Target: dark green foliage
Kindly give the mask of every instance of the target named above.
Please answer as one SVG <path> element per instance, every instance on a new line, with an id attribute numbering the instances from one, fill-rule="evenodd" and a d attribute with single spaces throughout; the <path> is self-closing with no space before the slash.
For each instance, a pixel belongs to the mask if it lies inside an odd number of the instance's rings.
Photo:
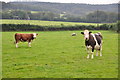
<path id="1" fill-rule="evenodd" d="M 110 25 L 104 24 L 103 25 L 99 25 L 101 26 L 94 28 L 97 30 L 109 30 L 111 28 Z"/>
<path id="2" fill-rule="evenodd" d="M 2 16 L 2 19 L 29 19 L 30 18 L 29 15 L 32 14 L 28 11 L 18 10 L 6 10 L 1 12 Z"/>
<path id="3" fill-rule="evenodd" d="M 114 31 L 118 33 L 120 32 L 120 22 L 119 20 L 116 24 L 110 25 L 109 29 Z"/>
<path id="4" fill-rule="evenodd" d="M 105 22 L 116 22 L 118 17 L 119 16 L 115 13 L 111 13 L 102 11 L 96 11 L 92 13 L 89 13 L 86 17 L 86 21 L 91 22 L 101 23 L 102 21 L 102 23 Z"/>
<path id="5" fill-rule="evenodd" d="M 18 20 L 22 19 L 31 20 L 29 19 L 34 20 L 42 20 L 55 21 L 59 21 L 74 22 L 84 22 L 97 23 L 101 23 L 110 22 L 108 23 L 116 22 L 117 20 L 117 14 L 115 13 L 109 13 L 102 11 L 97 11 L 90 13 L 83 18 L 79 16 L 76 16 L 78 17 L 72 15 L 66 14 L 64 14 L 65 16 L 60 17 L 60 14 L 55 13 L 51 12 L 41 11 L 32 13 L 31 11 L 17 10 L 7 10 L 0 12 L 1 16 L 2 14 L 2 19 L 18 19 Z"/>
<path id="6" fill-rule="evenodd" d="M 71 31 L 74 30 L 86 30 L 84 29 L 93 30 L 115 30 L 116 32 L 116 29 L 113 29 L 116 27 L 114 25 L 110 25 L 104 24 L 97 27 L 92 25 L 81 25 L 67 26 L 62 25 L 60 26 L 43 26 L 37 25 L 23 24 L 2 24 L 2 30 L 5 31 L 58 31 L 71 30 Z"/>

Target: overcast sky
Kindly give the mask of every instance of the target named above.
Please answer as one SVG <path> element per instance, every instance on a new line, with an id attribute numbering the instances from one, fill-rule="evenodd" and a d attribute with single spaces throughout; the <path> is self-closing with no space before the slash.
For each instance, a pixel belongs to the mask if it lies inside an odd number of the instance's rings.
<path id="1" fill-rule="evenodd" d="M 120 1 L 118 0 L 0 0 L 1 1 L 9 2 L 12 1 L 35 1 L 48 2 L 54 2 L 67 3 L 80 3 L 93 4 L 105 4 L 118 3 Z"/>

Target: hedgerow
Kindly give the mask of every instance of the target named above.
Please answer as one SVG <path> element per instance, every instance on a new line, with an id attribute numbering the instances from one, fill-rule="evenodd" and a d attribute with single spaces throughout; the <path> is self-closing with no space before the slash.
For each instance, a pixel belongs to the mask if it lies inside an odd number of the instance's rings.
<path id="1" fill-rule="evenodd" d="M 93 25 L 78 25 L 64 26 L 65 25 L 59 26 L 43 26 L 37 25 L 23 24 L 2 24 L 2 31 L 61 31 L 72 30 L 70 31 L 75 30 L 83 30 L 87 29 L 92 30 L 113 30 L 117 31 L 116 27 L 114 26 L 116 25 L 108 25 L 106 24 L 100 25 L 97 27 Z"/>

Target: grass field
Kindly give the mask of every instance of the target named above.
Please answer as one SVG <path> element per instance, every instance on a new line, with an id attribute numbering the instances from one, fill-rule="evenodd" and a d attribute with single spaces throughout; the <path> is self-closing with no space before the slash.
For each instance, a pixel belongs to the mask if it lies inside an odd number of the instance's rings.
<path id="1" fill-rule="evenodd" d="M 0 78 L 1 80 L 2 78 L 2 31 L 1 30 L 2 30 L 0 26 Z M 1 24 L 1 20 L 0 22 Z"/>
<path id="2" fill-rule="evenodd" d="M 35 25 L 48 26 L 61 26 L 62 25 L 67 26 L 70 25 L 70 26 L 74 25 L 72 26 L 77 25 L 95 25 L 95 26 L 98 24 L 94 23 L 87 23 L 73 22 L 67 22 L 53 21 L 49 21 L 35 20 L 15 20 L 9 19 L 11 20 L 7 19 L 3 19 L 2 22 L 2 24 L 28 24 Z M 0 19 L 0 21 L 1 21 L 1 20 Z M 100 25 L 100 24 L 99 23 L 99 25 Z"/>
<path id="3" fill-rule="evenodd" d="M 117 78 L 118 74 L 118 34 L 110 31 L 100 31 L 103 35 L 104 40 L 103 47 L 103 55 L 102 57 L 98 56 L 98 57 L 95 56 L 93 60 L 91 59 L 86 59 L 87 53 L 86 54 L 86 49 L 84 45 L 83 35 L 80 34 L 80 31 L 58 31 L 54 32 L 37 32 L 40 34 L 36 37 L 38 38 L 32 42 L 32 46 L 30 49 L 27 44 L 28 43 L 21 43 L 19 44 L 19 48 L 15 48 L 15 44 L 13 44 L 14 40 L 14 34 L 17 32 L 3 32 L 2 35 L 2 58 L 3 66 L 2 77 L 5 78 Z M 73 32 L 77 33 L 77 36 L 72 37 L 71 34 Z M 30 32 L 23 32 L 26 33 L 32 33 Z M 94 31 L 92 32 L 96 32 L 98 31 Z"/>

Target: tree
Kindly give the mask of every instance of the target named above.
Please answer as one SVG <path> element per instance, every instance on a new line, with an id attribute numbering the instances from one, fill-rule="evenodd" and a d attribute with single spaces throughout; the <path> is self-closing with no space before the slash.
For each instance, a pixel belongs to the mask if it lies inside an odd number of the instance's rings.
<path id="1" fill-rule="evenodd" d="M 14 10 L 10 13 L 13 15 L 13 18 L 18 17 L 20 19 L 28 19 L 28 15 L 26 11 L 18 10 Z"/>
<path id="2" fill-rule="evenodd" d="M 92 13 L 89 13 L 86 17 L 86 21 L 91 22 L 101 23 L 110 22 L 116 22 L 117 20 L 117 14 L 113 13 L 110 13 L 102 11 L 96 11 Z"/>

